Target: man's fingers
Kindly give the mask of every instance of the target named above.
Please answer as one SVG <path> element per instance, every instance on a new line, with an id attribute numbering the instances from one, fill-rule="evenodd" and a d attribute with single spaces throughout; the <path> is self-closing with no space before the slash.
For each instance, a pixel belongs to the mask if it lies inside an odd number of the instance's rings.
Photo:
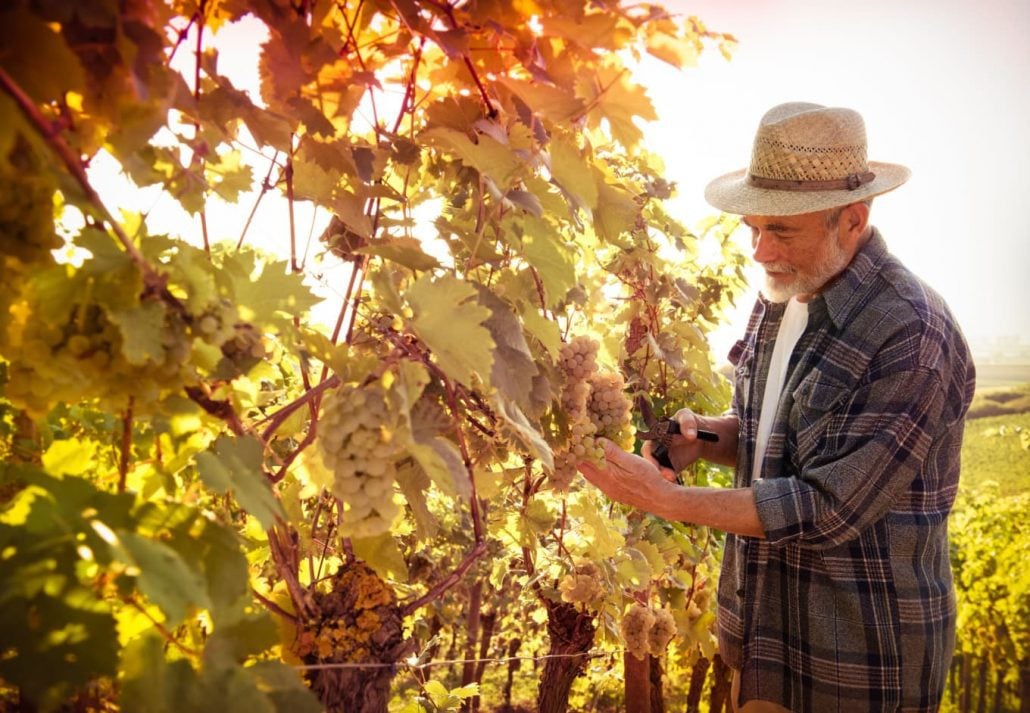
<path id="1" fill-rule="evenodd" d="M 693 440 L 697 438 L 697 434 L 698 426 L 696 414 L 689 409 L 684 408 L 679 410 L 673 415 L 680 427 L 681 434 L 688 440 Z"/>

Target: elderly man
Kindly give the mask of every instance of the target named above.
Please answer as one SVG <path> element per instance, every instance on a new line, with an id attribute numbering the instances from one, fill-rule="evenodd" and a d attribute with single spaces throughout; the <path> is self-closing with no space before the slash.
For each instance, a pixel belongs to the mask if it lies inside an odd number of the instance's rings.
<path id="1" fill-rule="evenodd" d="M 606 443 L 607 467 L 580 466 L 586 477 L 613 498 L 669 519 L 714 527 L 728 532 L 718 593 L 720 654 L 734 670 L 733 704 L 739 712 L 935 711 L 940 703 L 953 650 L 956 606 L 949 562 L 947 517 L 956 493 L 964 418 L 974 387 L 974 371 L 966 343 L 944 301 L 889 253 L 883 238 L 869 223 L 871 199 L 903 184 L 910 172 L 900 165 L 867 162 L 864 121 L 852 110 L 793 102 L 773 108 L 760 120 L 749 168 L 710 182 L 705 198 L 717 208 L 740 215 L 751 232 L 754 258 L 765 269 L 765 283 L 746 331 L 728 355 L 735 369 L 733 407 L 726 415 L 706 416 L 683 410 L 675 414 L 681 431 L 668 448 L 673 465 L 680 469 L 700 458 L 736 467 L 734 489 L 677 487 L 644 446 L 644 459 Z M 718 442 L 697 439 L 698 428 L 716 432 Z"/>

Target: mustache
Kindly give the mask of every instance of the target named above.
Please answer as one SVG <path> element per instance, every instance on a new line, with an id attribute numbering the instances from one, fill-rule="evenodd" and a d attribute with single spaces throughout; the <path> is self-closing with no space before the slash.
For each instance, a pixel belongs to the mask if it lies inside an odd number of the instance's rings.
<path id="1" fill-rule="evenodd" d="M 762 263 L 761 265 L 764 271 L 771 272 L 793 274 L 797 274 L 797 268 L 791 265 L 784 263 Z"/>

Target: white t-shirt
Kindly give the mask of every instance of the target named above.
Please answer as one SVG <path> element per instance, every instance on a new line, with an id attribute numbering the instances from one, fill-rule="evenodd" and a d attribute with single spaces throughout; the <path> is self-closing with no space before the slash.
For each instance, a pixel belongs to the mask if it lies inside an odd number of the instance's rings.
<path id="1" fill-rule="evenodd" d="M 792 297 L 787 303 L 784 315 L 778 329 L 767 377 L 760 413 L 752 472 L 752 480 L 761 478 L 761 467 L 771 432 L 791 355 L 807 324 L 808 318 L 808 305 Z"/>

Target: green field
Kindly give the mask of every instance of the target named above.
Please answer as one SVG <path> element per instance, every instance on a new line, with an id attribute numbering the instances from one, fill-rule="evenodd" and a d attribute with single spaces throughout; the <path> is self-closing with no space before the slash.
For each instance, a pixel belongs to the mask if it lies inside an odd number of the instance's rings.
<path id="1" fill-rule="evenodd" d="M 999 483 L 1000 494 L 1004 496 L 1030 492 L 1030 383 L 1011 387 L 978 389 L 967 422 L 962 452 L 961 488 L 967 489 L 973 488 L 987 480 Z"/>

